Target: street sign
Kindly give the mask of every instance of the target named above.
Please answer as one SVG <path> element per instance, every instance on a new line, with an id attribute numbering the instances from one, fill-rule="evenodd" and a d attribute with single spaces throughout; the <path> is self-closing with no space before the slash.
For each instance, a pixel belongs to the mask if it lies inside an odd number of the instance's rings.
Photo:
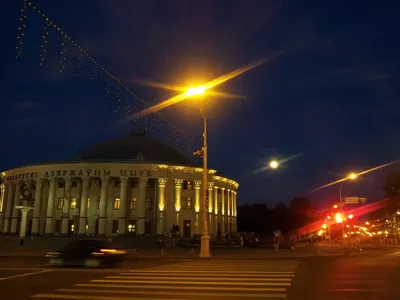
<path id="1" fill-rule="evenodd" d="M 348 204 L 358 204 L 359 202 L 359 197 L 345 197 L 344 200 L 345 203 Z"/>
<path id="2" fill-rule="evenodd" d="M 367 199 L 366 198 L 356 197 L 345 197 L 344 200 L 345 204 L 357 204 L 362 203 L 360 204 L 365 204 Z"/>
<path id="3" fill-rule="evenodd" d="M 367 200 L 367 198 L 359 198 L 359 200 L 361 204 L 365 204 Z"/>

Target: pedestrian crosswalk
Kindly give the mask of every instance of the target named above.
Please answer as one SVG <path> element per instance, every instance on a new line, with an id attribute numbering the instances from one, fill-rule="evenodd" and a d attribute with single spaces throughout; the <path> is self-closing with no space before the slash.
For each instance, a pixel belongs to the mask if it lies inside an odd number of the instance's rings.
<path id="1" fill-rule="evenodd" d="M 141 269 L 132 270 L 107 276 L 101 279 L 93 279 L 88 282 L 76 284 L 69 288 L 60 288 L 48 294 L 37 294 L 32 296 L 33 298 L 62 299 L 107 300 L 168 299 L 202 299 L 206 297 L 212 299 L 244 298 L 249 299 L 274 299 L 287 297 L 287 290 L 290 286 L 295 275 L 293 271 L 261 271 L 239 270 L 195 270 L 178 268 L 174 265 L 165 268 Z"/>

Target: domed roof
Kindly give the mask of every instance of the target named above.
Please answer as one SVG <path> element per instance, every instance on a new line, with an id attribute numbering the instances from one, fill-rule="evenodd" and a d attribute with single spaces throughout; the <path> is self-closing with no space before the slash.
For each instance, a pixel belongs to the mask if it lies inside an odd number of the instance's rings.
<path id="1" fill-rule="evenodd" d="M 160 142 L 149 137 L 143 132 L 137 131 L 133 131 L 130 135 L 110 140 L 81 151 L 76 159 L 83 161 L 116 161 L 120 162 L 131 161 L 155 163 L 160 163 L 182 165 L 190 166 L 195 164 L 191 160 L 187 158 L 176 149 Z"/>

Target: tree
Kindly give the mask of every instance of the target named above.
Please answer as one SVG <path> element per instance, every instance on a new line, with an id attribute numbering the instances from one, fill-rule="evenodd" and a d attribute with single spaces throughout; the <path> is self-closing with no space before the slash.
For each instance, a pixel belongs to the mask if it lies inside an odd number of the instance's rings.
<path id="1" fill-rule="evenodd" d="M 240 231 L 262 233 L 266 233 L 270 227 L 270 219 L 271 211 L 266 204 L 254 204 L 250 205 L 249 204 L 238 207 L 238 216 L 237 214 L 238 222 L 238 230 Z"/>
<path id="2" fill-rule="evenodd" d="M 290 216 L 289 211 L 287 206 L 281 203 L 277 203 L 272 212 L 272 219 L 273 225 L 272 223 L 272 228 L 270 228 L 271 233 L 272 235 L 272 230 L 280 230 L 283 234 L 287 233 L 290 229 L 291 226 L 290 221 Z"/>
<path id="3" fill-rule="evenodd" d="M 388 198 L 398 196 L 400 196 L 400 169 L 398 170 L 397 170 L 388 174 L 385 180 L 385 188 L 384 186 L 385 196 Z"/>
<path id="4" fill-rule="evenodd" d="M 315 211 L 311 202 L 308 198 L 302 197 L 294 197 L 291 201 L 289 205 L 289 213 L 291 222 L 290 227 L 293 231 L 294 230 L 303 226 L 311 222 L 313 215 Z"/>

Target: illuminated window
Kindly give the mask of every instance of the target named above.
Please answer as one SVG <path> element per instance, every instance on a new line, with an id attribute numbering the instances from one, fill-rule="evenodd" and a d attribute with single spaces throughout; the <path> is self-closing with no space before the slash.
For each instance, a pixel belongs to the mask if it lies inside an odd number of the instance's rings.
<path id="1" fill-rule="evenodd" d="M 193 183 L 194 182 L 190 181 L 185 180 L 184 182 L 183 180 L 182 189 L 185 190 L 193 190 Z"/>
<path id="2" fill-rule="evenodd" d="M 87 209 L 91 208 L 90 207 L 90 198 L 88 198 L 87 201 Z"/>
<path id="3" fill-rule="evenodd" d="M 130 201 L 130 209 L 132 210 L 136 210 L 136 205 L 137 201 L 136 197 L 132 197 Z"/>
<path id="4" fill-rule="evenodd" d="M 130 233 L 136 232 L 136 225 L 134 224 L 129 224 L 128 227 L 128 232 L 132 232 Z"/>
<path id="5" fill-rule="evenodd" d="M 192 209 L 192 198 L 190 197 L 182 197 L 181 205 L 182 209 Z"/>
<path id="6" fill-rule="evenodd" d="M 114 210 L 119 210 L 120 208 L 120 203 L 121 205 L 120 201 L 120 198 L 116 198 L 115 197 L 113 206 Z"/>
<path id="7" fill-rule="evenodd" d="M 58 198 L 57 203 L 57 210 L 62 210 L 63 206 L 63 198 Z"/>
<path id="8" fill-rule="evenodd" d="M 77 206 L 77 202 L 76 198 L 72 198 L 70 204 L 70 209 L 76 209 Z"/>
<path id="9" fill-rule="evenodd" d="M 152 198 L 150 197 L 148 198 L 146 198 L 145 207 L 146 210 L 152 210 Z"/>

